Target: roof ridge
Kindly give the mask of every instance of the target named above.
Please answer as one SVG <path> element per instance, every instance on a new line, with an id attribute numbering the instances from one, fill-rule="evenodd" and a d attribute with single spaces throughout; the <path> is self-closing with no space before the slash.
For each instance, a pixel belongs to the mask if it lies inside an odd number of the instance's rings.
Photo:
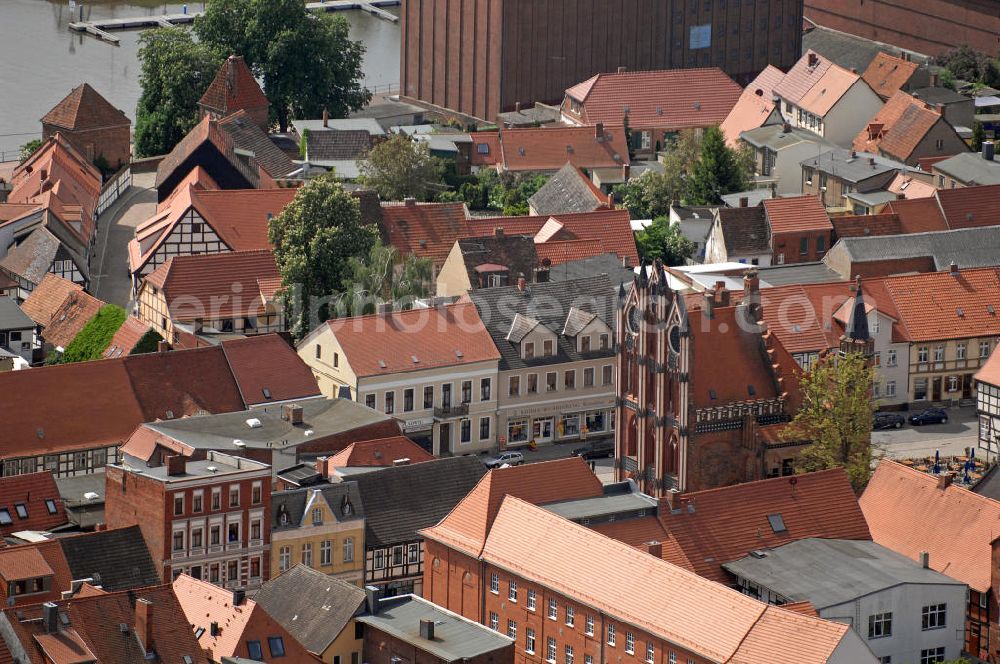
<path id="1" fill-rule="evenodd" d="M 423 312 L 438 311 L 442 309 L 465 307 L 473 303 L 466 301 L 457 301 L 451 303 L 443 304 L 427 307 L 414 308 L 402 310 L 394 311 L 384 314 L 375 313 L 344 318 L 332 318 L 325 322 L 330 326 L 340 321 L 342 322 L 348 320 L 354 321 L 359 320 L 366 320 L 376 318 L 387 318 L 407 314 L 415 314 Z"/>

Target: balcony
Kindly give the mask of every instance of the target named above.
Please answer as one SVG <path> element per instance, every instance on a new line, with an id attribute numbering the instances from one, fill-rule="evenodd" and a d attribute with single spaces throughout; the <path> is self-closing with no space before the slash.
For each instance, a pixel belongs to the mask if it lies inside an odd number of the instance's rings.
<path id="1" fill-rule="evenodd" d="M 445 420 L 464 417 L 468 416 L 469 408 L 468 402 L 456 405 L 437 407 L 434 408 L 433 415 L 436 420 Z"/>

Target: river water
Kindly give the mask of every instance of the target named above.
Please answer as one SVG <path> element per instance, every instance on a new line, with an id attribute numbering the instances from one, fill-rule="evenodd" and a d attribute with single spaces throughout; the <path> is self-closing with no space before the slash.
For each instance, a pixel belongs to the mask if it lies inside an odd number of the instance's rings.
<path id="1" fill-rule="evenodd" d="M 41 133 L 40 118 L 77 85 L 87 82 L 134 120 L 135 107 L 139 96 L 138 31 L 115 31 L 121 45 L 115 46 L 88 36 L 71 32 L 67 27 L 71 17 L 68 0 L 0 0 L 0 152 L 11 158 L 10 152 Z M 341 12 L 351 23 L 351 38 L 363 40 L 367 47 L 364 69 L 366 86 L 377 88 L 398 85 L 400 26 L 356 10 Z M 92 0 L 84 5 L 84 18 L 90 20 L 181 12 L 182 3 L 153 0 Z M 188 3 L 190 11 L 202 10 L 203 2 L 192 0 Z M 79 4 L 71 19 L 79 19 Z"/>

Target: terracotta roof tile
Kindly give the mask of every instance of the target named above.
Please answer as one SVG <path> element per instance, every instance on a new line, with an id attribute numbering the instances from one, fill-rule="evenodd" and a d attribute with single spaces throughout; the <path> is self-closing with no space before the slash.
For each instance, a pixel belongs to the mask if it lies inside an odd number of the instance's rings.
<path id="1" fill-rule="evenodd" d="M 742 558 L 754 549 L 769 548 L 808 537 L 871 540 L 871 535 L 846 473 L 841 468 L 784 478 L 777 478 L 686 494 L 681 512 L 673 514 L 664 503 L 659 516 L 673 546 L 663 546 L 663 558 L 681 565 L 691 565 L 699 575 L 727 584 L 731 580 L 721 564 Z M 786 530 L 776 533 L 767 516 L 780 513 Z M 681 559 L 674 558 L 679 551 Z M 686 506 L 693 505 L 693 512 Z"/>
<path id="2" fill-rule="evenodd" d="M 990 337 L 1000 335 L 1000 268 L 963 269 L 953 274 L 948 271 L 890 277 L 884 280 L 885 288 L 891 296 L 908 339 L 912 342 L 934 341 L 967 337 Z"/>
<path id="3" fill-rule="evenodd" d="M 906 234 L 948 230 L 948 224 L 935 197 L 890 201 L 884 211 L 897 215 L 899 221 L 901 233 Z"/>
<path id="4" fill-rule="evenodd" d="M 991 587 L 992 551 L 991 543 L 1000 531 L 1000 503 L 954 485 L 938 489 L 938 478 L 883 458 L 859 501 L 875 542 L 918 561 L 921 552 L 928 552 L 930 568 L 969 585 L 974 590 L 985 591 Z M 940 528 L 941 523 L 948 523 L 948 528 Z"/>
<path id="5" fill-rule="evenodd" d="M 59 347 L 66 348 L 94 316 L 98 313 L 105 303 L 84 292 L 71 292 L 61 306 L 54 312 L 49 324 L 44 328 L 42 335 L 46 343 Z"/>
<path id="6" fill-rule="evenodd" d="M 795 197 L 765 199 L 763 204 L 772 234 L 807 231 L 824 230 L 832 230 L 831 222 L 821 201 L 817 196 L 806 195 Z"/>
<path id="7" fill-rule="evenodd" d="M 975 375 L 976 380 L 996 386 L 1000 386 L 1000 352 L 994 351 L 986 362 L 981 367 Z"/>
<path id="8" fill-rule="evenodd" d="M 830 218 L 836 237 L 860 237 L 890 235 L 896 235 L 902 233 L 902 228 L 898 214 L 878 214 L 876 215 L 860 215 L 838 216 Z"/>
<path id="9" fill-rule="evenodd" d="M 826 662 L 840 642 L 849 626 L 828 623 L 762 604 L 742 594 L 600 534 L 512 496 L 505 497 L 489 534 L 481 557 L 489 564 L 512 571 L 532 583 L 537 583 L 658 636 L 708 660 L 720 662 Z M 587 569 L 585 584 L 579 570 Z"/>
<path id="10" fill-rule="evenodd" d="M 574 261 L 609 253 L 601 240 L 593 238 L 589 239 L 567 240 L 561 241 L 557 240 L 536 244 L 535 249 L 540 262 L 548 259 L 550 265 L 555 266 Z"/>
<path id="11" fill-rule="evenodd" d="M 773 92 L 796 105 L 823 76 L 833 64 L 830 60 L 810 49 L 809 49 L 786 74 L 782 80 L 774 85 Z M 816 57 L 816 65 L 809 67 L 809 60 L 811 56 Z"/>
<path id="12" fill-rule="evenodd" d="M 84 83 L 75 88 L 40 120 L 44 124 L 50 124 L 64 129 L 78 131 L 111 127 L 130 126 L 130 121 L 123 111 L 116 108 L 88 84 Z"/>
<path id="13" fill-rule="evenodd" d="M 448 515 L 437 524 L 421 532 L 424 537 L 441 542 L 475 557 L 481 554 L 505 496 L 510 495 L 534 504 L 603 496 L 603 485 L 581 457 L 570 458 L 490 470 L 467 496 L 460 501 Z"/>
<path id="14" fill-rule="evenodd" d="M 44 327 L 50 324 L 53 316 L 66 300 L 70 294 L 83 292 L 83 288 L 79 285 L 48 272 L 20 307 L 38 325 Z"/>
<path id="15" fill-rule="evenodd" d="M 230 55 L 224 63 L 198 103 L 223 115 L 227 115 L 242 109 L 267 107 L 270 103 L 241 55 Z"/>
<path id="16" fill-rule="evenodd" d="M 403 255 L 413 254 L 419 257 L 426 257 L 439 264 L 444 262 L 457 239 L 477 235 L 468 231 L 464 203 L 446 203 L 444 204 L 422 204 L 382 205 L 382 231 L 388 242 Z"/>
<path id="17" fill-rule="evenodd" d="M 557 171 L 569 162 L 578 167 L 587 169 L 620 167 L 629 162 L 628 149 L 625 142 L 624 129 L 621 125 L 611 126 L 605 125 L 603 136 L 598 139 L 595 126 L 571 127 L 525 128 L 505 129 L 500 132 L 499 137 L 503 169 L 510 171 Z"/>
<path id="18" fill-rule="evenodd" d="M 774 87 L 781 82 L 785 75 L 781 70 L 769 64 L 742 92 L 739 99 L 719 127 L 730 146 L 734 147 L 739 143 L 740 133 L 762 126 L 774 111 L 773 92 Z"/>
<path id="19" fill-rule="evenodd" d="M 662 542 L 667 539 L 667 533 L 656 516 L 648 516 L 638 518 L 620 519 L 612 522 L 600 523 L 588 526 L 593 530 L 613 539 L 620 541 L 642 550 L 646 550 L 644 545 L 651 542 Z M 686 565 L 681 564 L 680 566 L 687 569 Z"/>
<path id="20" fill-rule="evenodd" d="M 293 347 L 279 334 L 266 334 L 239 339 L 224 340 L 221 346 L 243 401 L 249 406 L 320 396 L 321 392 L 311 370 L 300 358 Z"/>
<path id="21" fill-rule="evenodd" d="M 395 460 L 407 458 L 411 464 L 433 460 L 434 456 L 405 436 L 392 437 L 353 443 L 342 450 L 324 460 L 325 475 L 330 476 L 334 468 L 347 467 L 376 467 L 391 466 Z"/>
<path id="22" fill-rule="evenodd" d="M 942 118 L 938 113 L 927 108 L 924 103 L 899 90 L 894 94 L 859 133 L 852 142 L 855 150 L 877 154 L 881 152 L 901 161 L 906 161 L 927 134 Z"/>
<path id="23" fill-rule="evenodd" d="M 499 136 L 497 132 L 486 131 L 484 132 L 474 132 L 470 134 L 473 142 L 471 165 L 476 166 L 494 166 L 500 162 L 502 158 Z"/>
<path id="24" fill-rule="evenodd" d="M 877 94 L 884 98 L 890 98 L 903 87 L 918 68 L 918 63 L 905 60 L 880 51 L 871 62 L 862 77 Z"/>
<path id="25" fill-rule="evenodd" d="M 602 73 L 566 91 L 566 95 L 583 104 L 583 121 L 588 124 L 603 123 L 607 126 L 621 127 L 626 114 L 624 108 L 628 108 L 627 116 L 632 127 L 650 127 L 679 129 L 690 128 L 703 128 L 722 123 L 741 95 L 741 88 L 720 69 L 713 67 L 698 69 L 677 69 L 653 71 L 628 71 L 620 73 Z"/>
<path id="26" fill-rule="evenodd" d="M 466 303 L 439 307 L 330 320 L 327 324 L 336 336 L 347 362 L 358 377 L 386 375 L 438 367 L 466 365 L 479 362 L 499 360 L 500 356 L 474 305 Z"/>
<path id="27" fill-rule="evenodd" d="M 30 547 L 9 547 L 0 552 L 0 578 L 8 582 L 19 580 L 25 580 L 40 577 L 50 577 L 54 575 L 54 571 L 37 549 Z"/>
<path id="28" fill-rule="evenodd" d="M 905 173 L 901 172 L 897 174 L 886 188 L 890 192 L 903 195 L 904 199 L 909 199 L 926 198 L 934 195 L 936 190 L 933 185 L 929 183 Z"/>
<path id="29" fill-rule="evenodd" d="M 103 355 L 104 358 L 112 358 L 121 357 L 130 354 L 135 347 L 142 338 L 151 328 L 134 316 L 129 316 L 114 335 Z"/>
<path id="30" fill-rule="evenodd" d="M 51 472 L 47 471 L 0 477 L 0 510 L 5 509 L 13 522 L 6 524 L 0 523 L 0 536 L 7 536 L 15 532 L 28 530 L 46 531 L 67 523 L 65 507 Z M 22 506 L 26 516 L 22 517 L 18 505 Z"/>
<path id="31" fill-rule="evenodd" d="M 951 229 L 968 228 L 1000 225 L 1000 207 L 996 204 L 1000 196 L 1000 185 L 984 185 L 954 189 L 942 189 L 937 191 L 936 195 L 941 209 Z"/>
<path id="32" fill-rule="evenodd" d="M 837 102 L 855 85 L 861 81 L 862 86 L 866 85 L 861 79 L 859 75 L 843 68 L 833 63 L 814 84 L 810 90 L 798 100 L 798 106 L 820 117 L 825 117 Z"/>

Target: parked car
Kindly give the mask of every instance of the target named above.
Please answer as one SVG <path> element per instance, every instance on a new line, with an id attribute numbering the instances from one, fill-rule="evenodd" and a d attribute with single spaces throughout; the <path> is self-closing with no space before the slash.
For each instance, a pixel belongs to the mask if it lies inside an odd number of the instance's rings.
<path id="1" fill-rule="evenodd" d="M 610 458 L 614 456 L 615 445 L 613 439 L 605 439 L 603 440 L 593 441 L 572 450 L 572 455 L 581 457 L 585 460 L 601 458 Z"/>
<path id="2" fill-rule="evenodd" d="M 930 408 L 910 416 L 910 423 L 914 425 L 918 425 L 939 423 L 943 424 L 948 422 L 948 414 L 944 409 L 938 408 Z"/>
<path id="3" fill-rule="evenodd" d="M 488 458 L 483 461 L 487 468 L 494 469 L 505 465 L 512 466 L 520 465 L 524 463 L 524 457 L 522 453 L 517 451 L 508 451 L 499 454 L 494 457 Z"/>
<path id="4" fill-rule="evenodd" d="M 905 418 L 901 414 L 890 412 L 876 412 L 874 416 L 873 425 L 873 430 L 881 430 L 895 428 L 901 428 L 905 422 Z"/>

